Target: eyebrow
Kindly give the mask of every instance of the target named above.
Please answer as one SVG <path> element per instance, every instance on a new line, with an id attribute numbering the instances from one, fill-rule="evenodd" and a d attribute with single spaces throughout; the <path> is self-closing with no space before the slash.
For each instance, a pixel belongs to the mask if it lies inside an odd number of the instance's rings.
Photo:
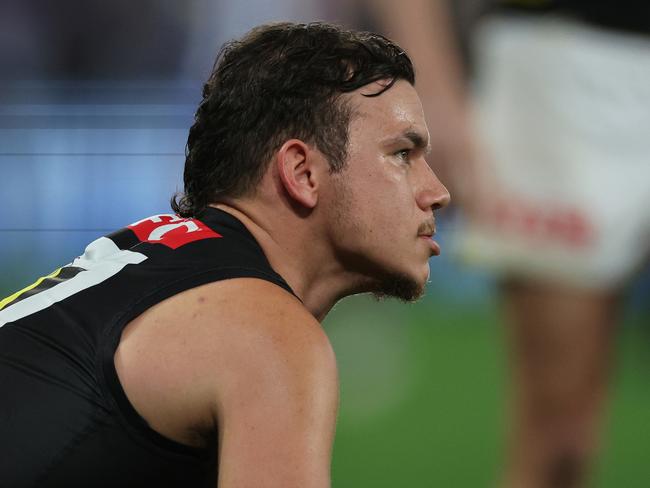
<path id="1" fill-rule="evenodd" d="M 405 139 L 411 142 L 414 146 L 416 148 L 423 151 L 427 156 L 431 151 L 431 146 L 427 143 L 426 139 L 421 133 L 414 130 L 407 130 L 407 131 L 396 137 L 388 139 L 386 142 L 386 145 L 396 145 L 404 141 Z"/>

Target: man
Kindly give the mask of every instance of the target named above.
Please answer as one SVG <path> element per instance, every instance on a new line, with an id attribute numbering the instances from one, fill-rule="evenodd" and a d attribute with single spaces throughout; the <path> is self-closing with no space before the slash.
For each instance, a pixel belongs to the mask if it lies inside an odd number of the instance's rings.
<path id="1" fill-rule="evenodd" d="M 443 150 L 451 183 L 464 190 L 460 195 L 467 219 L 460 240 L 460 251 L 467 260 L 489 266 L 500 273 L 512 352 L 514 403 L 509 455 L 503 487 L 584 487 L 600 443 L 600 428 L 608 384 L 615 329 L 625 288 L 647 259 L 650 248 L 650 172 L 647 127 L 650 122 L 650 17 L 647 3 L 630 1 L 508 0 L 492 2 L 490 14 L 483 19 L 474 39 L 477 76 L 474 85 L 477 129 L 483 140 L 483 160 L 474 159 L 469 128 L 468 102 L 450 29 L 449 1 L 408 0 L 396 6 L 384 0 L 371 1 L 389 33 L 408 49 L 419 71 L 420 93 L 431 120 L 451 120 L 450 127 L 457 135 L 443 138 L 449 143 Z"/>
<path id="2" fill-rule="evenodd" d="M 342 30 L 330 24 L 282 24 L 262 26 L 224 48 L 207 83 L 188 139 L 184 195 L 171 203 L 177 215 L 155 215 L 89 244 L 83 256 L 0 303 L 0 388 L 4 393 L 0 408 L 0 480 L 8 486 L 120 486 L 327 487 L 338 398 L 337 372 L 333 351 L 319 323 L 339 298 L 364 291 L 411 301 L 420 295 L 429 275 L 428 259 L 440 251 L 432 236 L 435 231 L 433 211 L 449 203 L 449 194 L 425 163 L 428 136 L 409 58 L 398 46 L 378 35 Z"/>

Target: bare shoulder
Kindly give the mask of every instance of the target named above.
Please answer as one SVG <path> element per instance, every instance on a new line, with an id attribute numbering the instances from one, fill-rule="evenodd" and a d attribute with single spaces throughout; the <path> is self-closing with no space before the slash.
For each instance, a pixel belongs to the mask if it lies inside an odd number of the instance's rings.
<path id="1" fill-rule="evenodd" d="M 183 292 L 151 308 L 127 326 L 115 357 L 116 369 L 129 399 L 154 429 L 180 442 L 201 445 L 198 437 L 193 437 L 194 432 L 217 429 L 223 437 L 225 426 L 238 430 L 272 416 L 293 414 L 298 423 L 304 418 L 303 429 L 320 431 L 325 442 L 332 436 L 338 403 L 338 377 L 335 357 L 329 341 L 321 326 L 296 297 L 271 282 L 250 278 L 239 278 L 211 283 Z M 236 438 L 243 442 L 247 437 L 242 434 Z"/>
<path id="2" fill-rule="evenodd" d="M 206 314 L 211 309 L 225 310 L 227 319 L 219 322 L 217 337 L 223 343 L 214 345 L 214 351 L 219 350 L 214 366 L 216 373 L 214 410 L 220 435 L 219 486 L 268 486 L 325 488 L 330 485 L 329 470 L 338 404 L 338 379 L 335 357 L 328 339 L 320 325 L 296 298 L 274 285 L 257 280 L 239 280 L 226 292 L 231 301 L 227 304 L 219 298 L 207 299 Z M 207 318 L 206 327 L 212 321 Z"/>
<path id="3" fill-rule="evenodd" d="M 195 291 L 189 299 L 195 303 L 192 307 L 195 311 L 193 328 L 199 339 L 209 341 L 214 354 L 210 360 L 216 372 L 219 391 L 227 393 L 231 380 L 237 383 L 242 376 L 251 381 L 264 381 L 273 373 L 275 385 L 279 381 L 301 383 L 318 389 L 336 378 L 336 361 L 328 338 L 318 321 L 309 313 L 298 299 L 274 284 L 256 279 L 239 279 L 229 282 L 220 282 Z"/>
<path id="4" fill-rule="evenodd" d="M 263 280 L 248 278 L 218 282 L 197 288 L 187 295 L 185 307 L 192 310 L 192 330 L 204 339 L 211 338 L 214 342 L 213 347 L 221 350 L 226 344 L 228 349 L 242 347 L 248 362 L 256 362 L 255 358 L 249 352 L 266 353 L 271 360 L 275 354 L 290 355 L 287 359 L 299 361 L 304 360 L 324 362 L 332 362 L 334 358 L 329 341 L 319 322 L 311 315 L 297 298 L 278 286 Z"/>

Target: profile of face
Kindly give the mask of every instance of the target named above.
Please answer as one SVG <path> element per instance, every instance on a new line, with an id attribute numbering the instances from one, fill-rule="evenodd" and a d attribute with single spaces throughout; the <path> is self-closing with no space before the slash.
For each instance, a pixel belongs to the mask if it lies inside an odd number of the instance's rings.
<path id="1" fill-rule="evenodd" d="M 375 94 L 384 88 L 386 82 L 373 83 L 347 95 L 354 112 L 349 127 L 348 158 L 344 170 L 332 175 L 333 200 L 331 204 L 334 209 L 337 247 L 337 255 L 347 268 L 360 277 L 359 291 L 370 291 L 379 297 L 390 296 L 409 301 L 419 298 L 429 277 L 429 258 L 441 251 L 431 236 L 435 231 L 434 211 L 448 204 L 450 199 L 448 191 L 435 175 L 425 160 L 429 142 L 429 136 L 420 100 L 413 86 L 403 80 L 399 80 L 378 96 L 370 97 L 364 95 Z"/>

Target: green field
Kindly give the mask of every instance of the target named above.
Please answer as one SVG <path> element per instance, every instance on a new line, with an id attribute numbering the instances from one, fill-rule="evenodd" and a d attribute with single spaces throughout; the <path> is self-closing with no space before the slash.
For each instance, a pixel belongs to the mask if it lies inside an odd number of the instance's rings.
<path id="1" fill-rule="evenodd" d="M 416 305 L 404 305 L 392 302 L 378 303 L 369 298 L 357 297 L 341 302 L 324 323 L 338 356 L 341 378 L 341 407 L 334 453 L 333 488 L 364 487 L 496 487 L 503 453 L 506 416 L 507 368 L 498 311 L 489 305 L 473 306 L 436 302 L 430 299 Z M 650 325 L 646 316 L 627 316 L 617 342 L 618 360 L 614 375 L 605 432 L 605 448 L 596 467 L 592 486 L 600 488 L 638 488 L 650 486 L 650 463 L 646 457 L 650 449 Z"/>

